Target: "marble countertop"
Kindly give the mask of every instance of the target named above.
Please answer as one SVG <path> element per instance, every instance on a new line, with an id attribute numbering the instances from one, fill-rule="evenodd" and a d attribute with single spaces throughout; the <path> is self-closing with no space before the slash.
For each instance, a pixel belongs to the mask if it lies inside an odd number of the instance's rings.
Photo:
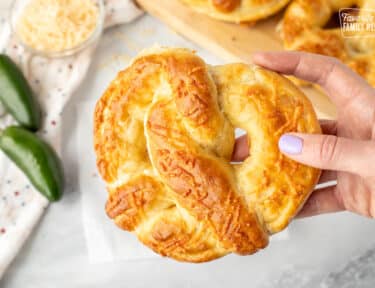
<path id="1" fill-rule="evenodd" d="M 294 287 L 310 288 L 315 287 L 375 287 L 375 222 L 349 213 L 341 213 L 294 221 L 290 226 L 287 240 L 272 241 L 267 249 L 250 257 L 241 257 L 233 255 L 205 264 L 185 264 L 166 259 L 134 261 L 119 261 L 111 263 L 93 265 L 89 263 L 82 225 L 78 170 L 80 163 L 76 134 L 77 111 L 81 102 L 96 101 L 108 83 L 120 69 L 124 68 L 129 59 L 139 50 L 147 47 L 156 42 L 163 45 L 184 46 L 194 49 L 211 64 L 222 63 L 222 61 L 172 32 L 162 23 L 147 14 L 130 25 L 113 28 L 104 35 L 100 43 L 86 80 L 72 98 L 63 113 L 64 125 L 63 159 L 67 173 L 68 185 L 65 196 L 61 202 L 50 206 L 36 229 L 0 283 L 0 287 L 12 288 L 51 287 L 100 287 L 109 286 L 132 287 L 213 287 L 241 286 L 266 288 L 275 287 L 281 288 Z M 0 9 L 6 5 L 1 0 Z"/>

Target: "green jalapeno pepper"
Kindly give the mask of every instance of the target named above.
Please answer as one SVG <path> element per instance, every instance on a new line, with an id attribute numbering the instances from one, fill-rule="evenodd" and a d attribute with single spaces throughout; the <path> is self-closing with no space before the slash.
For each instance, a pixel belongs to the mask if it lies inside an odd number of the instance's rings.
<path id="1" fill-rule="evenodd" d="M 41 121 L 41 113 L 40 108 L 33 96 L 33 93 L 27 81 L 21 71 L 13 61 L 7 56 L 3 54 L 0 54 L 0 100 L 6 109 L 17 121 L 20 125 L 30 130 L 35 131 L 39 129 Z"/>
<path id="2" fill-rule="evenodd" d="M 56 201 L 60 199 L 62 195 L 64 187 L 64 178 L 62 165 L 59 158 L 55 152 L 50 146 L 28 130 L 20 127 L 11 126 L 2 131 L 0 135 L 0 148 L 24 173 L 37 190 L 39 191 L 51 201 Z"/>

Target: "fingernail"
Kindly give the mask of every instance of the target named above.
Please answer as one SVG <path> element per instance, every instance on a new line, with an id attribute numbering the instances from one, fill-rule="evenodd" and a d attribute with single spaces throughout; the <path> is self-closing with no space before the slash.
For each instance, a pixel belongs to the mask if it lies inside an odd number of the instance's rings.
<path id="1" fill-rule="evenodd" d="M 283 152 L 287 154 L 299 154 L 302 152 L 303 146 L 303 140 L 297 136 L 289 135 L 286 134 L 286 135 L 281 136 L 278 143 L 279 149 Z"/>

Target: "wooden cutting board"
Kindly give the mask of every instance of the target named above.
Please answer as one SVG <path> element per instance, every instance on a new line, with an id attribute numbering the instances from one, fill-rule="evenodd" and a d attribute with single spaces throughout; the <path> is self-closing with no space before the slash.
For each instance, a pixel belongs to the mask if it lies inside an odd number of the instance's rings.
<path id="1" fill-rule="evenodd" d="M 194 42 L 226 61 L 231 62 L 239 62 L 252 63 L 252 53 L 259 51 L 283 50 L 281 41 L 276 32 L 276 27 L 282 16 L 282 12 L 266 20 L 261 21 L 254 25 L 234 24 L 216 20 L 204 15 L 195 12 L 177 0 L 136 0 L 141 7 L 151 14 L 167 24 L 175 31 L 181 35 Z M 335 118 L 336 114 L 335 108 L 327 97 L 322 93 L 311 87 L 303 89 L 314 105 L 319 117 L 324 118 Z"/>

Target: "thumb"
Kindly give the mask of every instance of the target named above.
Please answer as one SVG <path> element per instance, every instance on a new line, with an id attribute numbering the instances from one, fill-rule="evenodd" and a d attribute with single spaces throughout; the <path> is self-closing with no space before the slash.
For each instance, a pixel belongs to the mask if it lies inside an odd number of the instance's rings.
<path id="1" fill-rule="evenodd" d="M 284 134 L 279 140 L 279 149 L 289 157 L 301 163 L 318 168 L 328 170 L 346 171 L 364 176 L 371 176 L 372 167 L 375 165 L 375 143 L 370 141 L 365 141 L 355 140 L 329 135 L 306 134 L 292 133 L 290 134 Z"/>

